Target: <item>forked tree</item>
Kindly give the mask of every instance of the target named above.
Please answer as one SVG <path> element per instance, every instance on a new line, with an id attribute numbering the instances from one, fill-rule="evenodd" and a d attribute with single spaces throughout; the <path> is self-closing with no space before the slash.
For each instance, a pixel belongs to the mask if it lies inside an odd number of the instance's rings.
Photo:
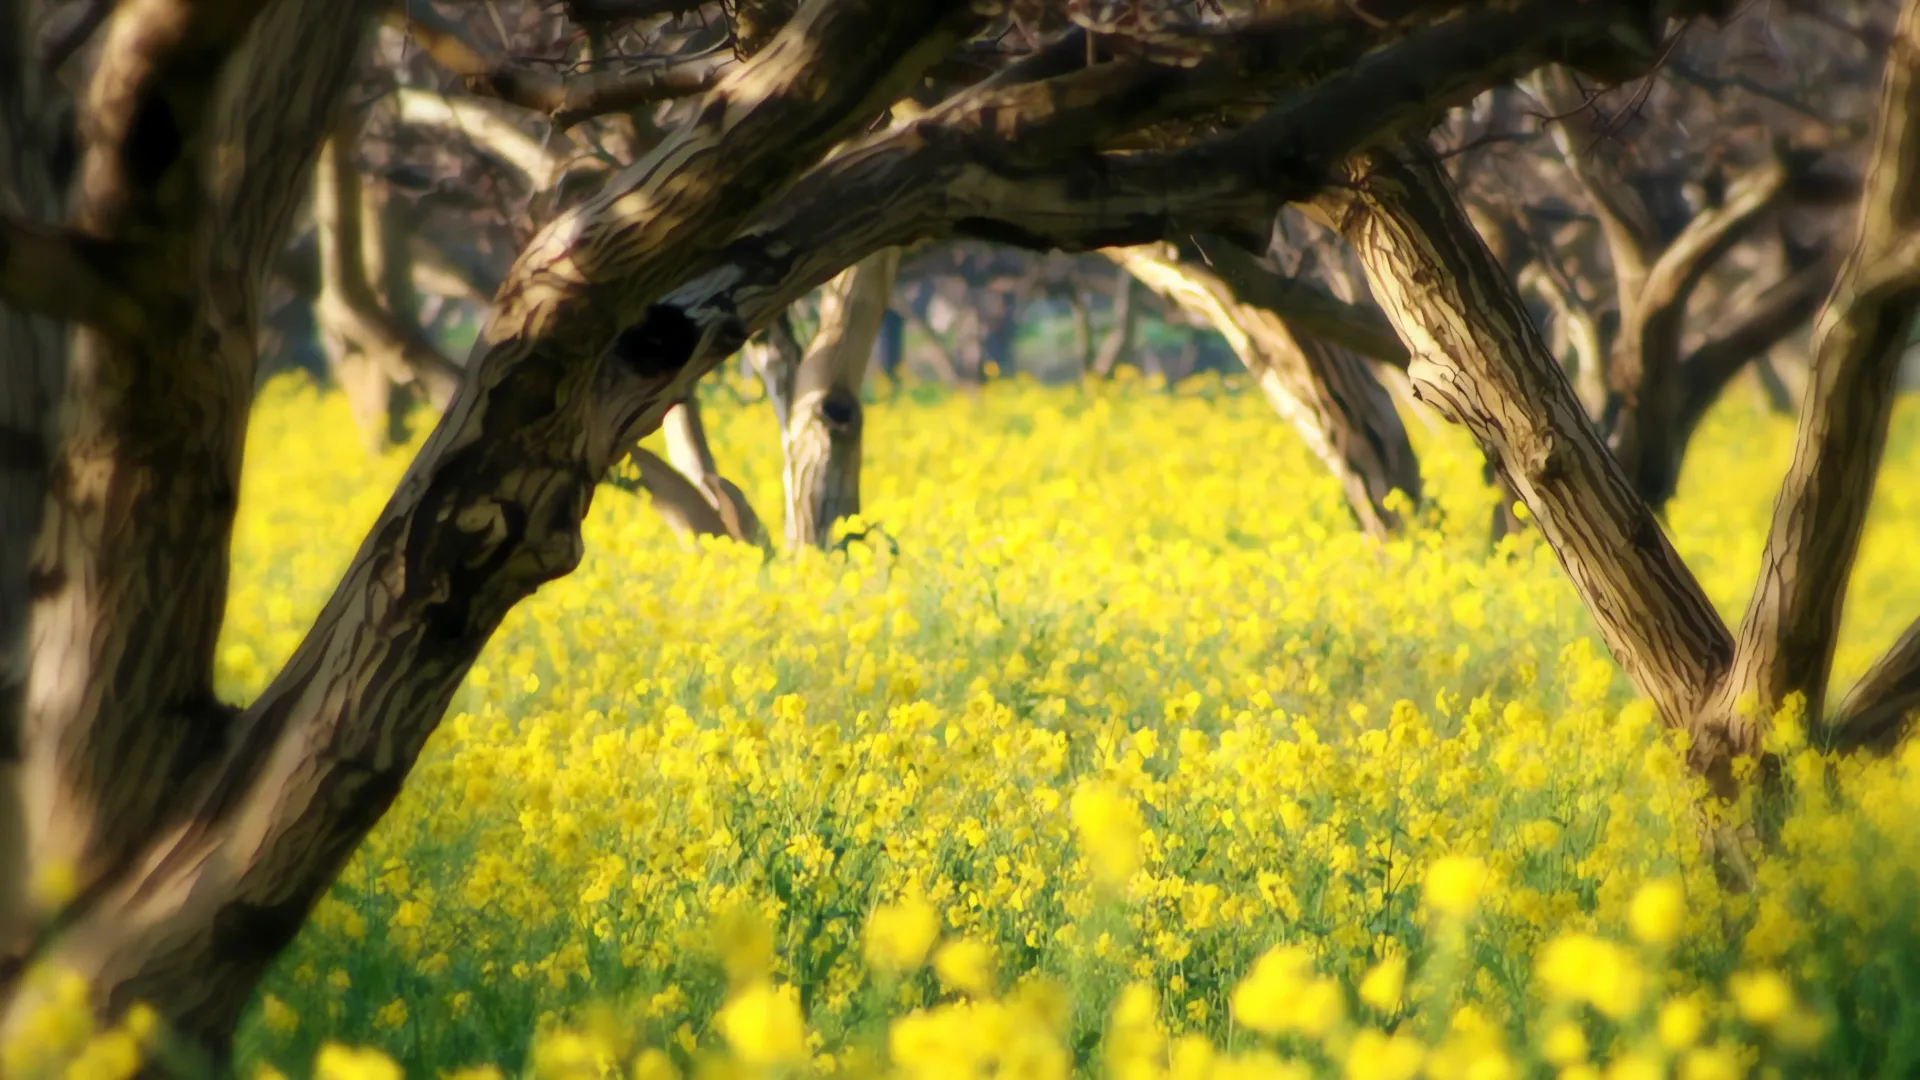
<path id="1" fill-rule="evenodd" d="M 1731 4 L 1642 0 L 1275 0 L 1251 21 L 1181 25 L 1142 43 L 1064 28 L 923 112 L 886 124 L 887 107 L 992 28 L 1002 5 L 973 0 L 826 0 L 737 6 L 739 36 L 768 38 L 752 59 L 725 70 L 683 122 L 532 236 L 504 281 L 453 399 L 296 651 L 256 700 L 239 707 L 214 696 L 213 671 L 257 349 L 260 300 L 378 4 L 372 0 L 148 0 L 111 6 L 79 113 L 79 162 L 66 199 L 9 206 L 0 221 L 0 299 L 15 310 L 67 321 L 64 364 L 35 348 L 4 357 L 7 384 L 64 369 L 62 405 L 27 416 L 8 398 L 7 482 L 41 486 L 39 524 L 8 510 L 0 546 L 33 558 L 6 564 L 8 596 L 25 595 L 28 648 L 0 711 L 0 821 L 25 820 L 24 866 L 0 879 L 0 1033 L 23 1021 L 37 1001 L 27 968 L 47 963 L 83 976 L 107 1015 L 150 1001 L 179 1035 L 219 1057 L 256 983 L 394 797 L 481 648 L 512 607 L 582 558 L 581 524 L 601 478 L 708 371 L 797 298 L 874 253 L 929 238 L 965 236 L 1067 251 L 1150 243 L 1193 232 L 1263 233 L 1282 203 L 1313 197 L 1348 155 L 1553 60 L 1611 72 L 1654 62 L 1669 17 L 1730 14 Z M 1686 617 L 1651 664 L 1613 632 L 1634 673 L 1698 674 L 1732 650 L 1651 521 L 1575 412 L 1491 443 L 1561 541 L 1587 520 L 1607 523 L 1608 550 L 1567 560 L 1581 589 L 1643 635 Z M 1832 399 L 1884 421 L 1884 408 L 1845 357 L 1820 376 L 1802 479 L 1823 513 L 1786 515 L 1772 574 L 1793 596 L 1830 601 L 1828 555 L 1791 535 L 1812 526 L 1825 544 L 1879 443 L 1866 424 L 1833 424 Z M 1401 170 L 1359 185 L 1369 213 L 1348 222 L 1377 270 L 1385 250 L 1472 285 L 1481 304 L 1445 323 L 1474 330 L 1505 293 L 1436 182 L 1392 185 Z M 1874 247 L 1849 274 L 1839 351 L 1906 310 Z M 1423 275 L 1379 276 L 1426 386 L 1446 362 L 1419 333 L 1446 306 L 1393 300 L 1448 286 Z M 0 0 L 8 124 L 42 91 L 25 46 L 25 0 Z M 1106 149 L 1150 125 L 1209 118 L 1263 96 L 1263 107 L 1151 154 Z M 1504 349 L 1497 372 L 1540 357 L 1524 325 L 1445 344 Z M 1870 213 L 1891 212 L 1899 165 L 1879 168 Z M 57 868 L 71 890 L 25 890 Z M 4 160 L 23 175 L 48 166 Z"/>
<path id="2" fill-rule="evenodd" d="M 1465 213 L 1441 168 L 1425 153 L 1375 149 L 1354 160 L 1346 183 L 1321 196 L 1318 207 L 1359 252 L 1374 291 L 1413 356 L 1408 371 L 1419 398 L 1472 432 L 1505 481 L 1535 516 L 1624 670 L 1667 721 L 1691 735 L 1690 762 L 1725 796 L 1742 786 L 1741 760 L 1764 766 L 1763 738 L 1771 718 L 1792 694 L 1805 695 L 1808 722 L 1819 741 L 1840 749 L 1887 748 L 1899 740 L 1920 701 L 1920 620 L 1907 630 L 1836 709 L 1827 709 L 1828 682 L 1848 584 L 1888 431 L 1899 365 L 1910 344 L 1920 286 L 1920 0 L 1905 0 L 1890 45 L 1853 243 L 1816 322 L 1815 354 L 1791 463 L 1777 500 L 1757 586 L 1737 633 L 1730 632 L 1589 419 L 1506 274 Z"/>

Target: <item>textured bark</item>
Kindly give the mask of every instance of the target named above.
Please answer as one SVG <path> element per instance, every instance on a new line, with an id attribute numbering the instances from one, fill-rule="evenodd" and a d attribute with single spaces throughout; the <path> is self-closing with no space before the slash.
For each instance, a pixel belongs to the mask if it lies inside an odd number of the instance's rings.
<path id="1" fill-rule="evenodd" d="M 1674 723 L 1688 723 L 1732 655 L 1731 639 L 1713 607 L 1609 452 L 1541 338 L 1512 282 L 1460 208 L 1443 171 L 1431 161 L 1374 152 L 1353 163 L 1351 193 L 1326 198 L 1323 208 L 1359 253 L 1372 287 L 1412 354 L 1408 372 L 1418 399 L 1471 431 L 1502 476 L 1529 508 L 1594 616 L 1610 648 L 1637 686 Z"/>
<path id="2" fill-rule="evenodd" d="M 1204 256 L 1212 265 L 1180 258 L 1163 246 L 1117 249 L 1109 253 L 1137 279 L 1200 322 L 1219 331 L 1252 375 L 1274 408 L 1292 426 L 1340 484 L 1357 523 L 1370 536 L 1385 540 L 1402 526 L 1400 517 L 1388 504 L 1387 495 L 1397 489 L 1417 505 L 1422 493 L 1418 463 L 1390 396 L 1360 357 L 1340 347 L 1296 335 L 1279 315 L 1248 300 L 1238 282 L 1270 277 L 1254 260 L 1222 243 L 1205 243 Z"/>
<path id="3" fill-rule="evenodd" d="M 1856 235 L 1831 296 L 1816 323 L 1813 363 L 1791 465 L 1777 501 L 1756 591 L 1741 625 L 1733 671 L 1716 699 L 1716 718 L 1727 726 L 1728 753 L 1756 753 L 1766 718 L 1788 694 L 1802 692 L 1816 722 L 1822 711 L 1846 593 L 1887 435 L 1898 372 L 1920 305 L 1920 76 L 1920 0 L 1906 0 L 1892 41 Z M 1896 664 L 1877 669 L 1873 685 L 1895 696 L 1904 682 Z M 1878 704 L 1870 697 L 1854 704 L 1859 713 L 1871 715 Z M 1920 651 L 1906 646 L 1895 653 L 1912 663 Z"/>
<path id="4" fill-rule="evenodd" d="M 28 668 L 29 557 L 42 512 L 57 403 L 66 359 L 65 329 L 52 319 L 0 306 L 0 987 L 26 944 L 23 939 L 29 870 L 26 858 L 22 730 Z M 27 50 L 37 5 L 24 0 L 0 0 L 0 213 L 21 220 L 54 221 L 61 217 L 56 182 L 50 171 L 54 88 L 42 79 Z"/>
<path id="5" fill-rule="evenodd" d="M 42 529 L 36 544 L 25 748 L 30 859 L 36 868 L 69 867 L 81 890 L 74 917 L 191 815 L 195 773 L 220 756 L 236 732 L 235 713 L 212 696 L 214 647 L 226 601 L 228 547 L 255 362 L 259 291 L 281 245 L 362 37 L 362 9 L 336 0 L 284 0 L 255 19 L 256 5 L 156 1 L 118 7 L 107 24 L 84 116 L 83 151 L 68 231 L 113 252 L 117 302 L 138 313 L 138 334 L 113 319 L 76 329 Z M 80 958 L 89 941 L 36 909 L 30 913 L 34 954 L 56 962 Z M 148 988 L 160 1008 L 193 1011 L 184 983 Z M 23 1016 L 15 987 L 0 977 L 0 1032 Z M 118 1010 L 129 1002 L 111 979 L 97 982 L 103 1008 Z"/>
<path id="6" fill-rule="evenodd" d="M 828 283 L 821 295 L 819 325 L 794 375 L 792 403 L 783 426 L 785 536 L 788 549 L 826 546 L 834 523 L 859 512 L 863 414 L 860 391 L 891 298 L 899 261 L 898 249 L 887 249 L 863 260 Z"/>

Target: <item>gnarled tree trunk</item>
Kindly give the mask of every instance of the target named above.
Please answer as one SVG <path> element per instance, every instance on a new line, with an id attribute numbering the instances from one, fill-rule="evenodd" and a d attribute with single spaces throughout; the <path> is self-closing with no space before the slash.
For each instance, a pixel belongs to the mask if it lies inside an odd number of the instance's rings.
<path id="1" fill-rule="evenodd" d="M 860 512 L 860 472 L 864 419 L 860 391 L 891 297 L 899 260 L 897 249 L 888 249 L 866 259 L 829 282 L 821 294 L 819 327 L 792 377 L 791 403 L 783 420 L 785 534 L 788 549 L 826 546 L 834 523 Z"/>

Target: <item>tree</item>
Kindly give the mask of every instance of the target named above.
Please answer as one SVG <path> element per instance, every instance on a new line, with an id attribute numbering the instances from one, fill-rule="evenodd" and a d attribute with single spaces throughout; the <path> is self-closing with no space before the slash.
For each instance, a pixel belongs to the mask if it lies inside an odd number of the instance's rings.
<path id="1" fill-rule="evenodd" d="M 1920 682 L 1920 623 L 1907 632 L 1835 713 L 1825 710 L 1827 682 L 1846 589 L 1887 432 L 1895 379 L 1920 300 L 1920 188 L 1915 171 L 1920 149 L 1920 1 L 1906 0 L 1892 39 L 1853 247 L 1816 322 L 1816 354 L 1791 466 L 1777 502 L 1759 583 L 1737 636 L 1729 632 L 1584 411 L 1509 280 L 1470 221 L 1436 163 L 1417 154 L 1370 151 L 1351 166 L 1350 188 L 1324 197 L 1321 207 L 1359 252 L 1376 293 L 1414 357 L 1408 368 L 1419 398 L 1472 431 L 1502 476 L 1534 514 L 1628 675 L 1668 721 L 1691 735 L 1690 762 L 1725 796 L 1740 788 L 1737 760 L 1762 761 L 1764 728 L 1791 693 L 1805 694 L 1810 726 L 1840 747 L 1889 746 L 1898 738 Z"/>
<path id="2" fill-rule="evenodd" d="M 72 894 L 35 896 L 0 929 L 0 1031 L 28 1016 L 36 991 L 20 975 L 30 962 L 67 967 L 86 979 L 105 1013 L 151 1001 L 180 1035 L 218 1057 L 256 981 L 391 801 L 482 646 L 512 606 L 579 562 L 582 522 L 601 478 L 711 369 L 804 293 L 878 251 L 944 235 L 1073 250 L 1154 242 L 1188 230 L 1238 235 L 1322 187 L 1332 162 L 1549 61 L 1637 40 L 1642 63 L 1656 55 L 1647 26 L 1698 7 L 1550 1 L 1300 0 L 1246 23 L 1216 22 L 1137 46 L 1066 29 L 924 112 L 883 127 L 875 121 L 941 62 L 990 29 L 994 14 L 972 0 L 806 0 L 758 53 L 728 69 L 654 145 L 533 233 L 501 285 L 458 390 L 299 648 L 262 694 L 242 708 L 217 700 L 211 683 L 264 290 L 377 8 L 370 0 L 149 0 L 114 6 L 101 25 L 72 200 L 64 219 L 0 216 L 0 296 L 12 307 L 68 320 L 70 360 L 32 564 L 21 781 L 8 795 L 27 811 L 29 872 L 62 869 Z M 1108 143 L 1158 123 L 1206 120 L 1191 143 L 1161 153 L 1109 152 Z M 734 36 L 757 41 L 776 5 L 739 5 Z M 1210 121 L 1254 93 L 1273 103 L 1247 120 Z M 10 516 L 0 526 L 15 551 L 26 526 Z"/>

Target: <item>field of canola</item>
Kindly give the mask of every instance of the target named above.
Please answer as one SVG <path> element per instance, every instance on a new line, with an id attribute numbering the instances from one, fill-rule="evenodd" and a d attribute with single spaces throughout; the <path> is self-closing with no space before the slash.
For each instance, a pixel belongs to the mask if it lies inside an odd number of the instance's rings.
<path id="1" fill-rule="evenodd" d="M 795 561 L 728 544 L 684 548 L 641 497 L 603 487 L 588 522 L 584 565 L 513 613 L 475 669 L 400 798 L 262 990 L 238 1044 L 242 1076 L 399 1077 L 1068 1077 L 1190 1080 L 1911 1076 L 1920 1068 L 1920 753 L 1827 771 L 1787 716 L 1776 734 L 1795 793 L 1752 892 L 1725 891 L 1698 847 L 1680 755 L 1610 662 L 1550 552 L 1529 532 L 1489 556 L 1478 456 L 1457 432 L 1413 426 L 1434 500 L 1411 537 L 1379 547 L 1352 530 L 1333 484 L 1255 393 L 1204 378 L 1169 394 L 1136 381 L 1091 390 L 996 383 L 978 398 L 910 394 L 869 408 L 865 484 L 869 542 Z M 221 679 L 231 698 L 253 694 L 302 634 L 405 462 L 364 458 L 340 400 L 285 379 L 267 388 L 253 422 Z M 1738 617 L 1792 432 L 1736 394 L 1703 431 L 1669 527 L 1717 602 Z M 1920 407 L 1903 406 L 1848 614 L 1836 685 L 1843 689 L 1920 609 L 1909 553 L 1920 530 Z M 739 385 L 707 407 L 720 460 L 765 515 L 778 514 L 778 446 L 771 416 Z M 47 1028 L 23 1077 L 83 1044 L 101 1076 L 130 1037 L 73 1021 Z"/>

